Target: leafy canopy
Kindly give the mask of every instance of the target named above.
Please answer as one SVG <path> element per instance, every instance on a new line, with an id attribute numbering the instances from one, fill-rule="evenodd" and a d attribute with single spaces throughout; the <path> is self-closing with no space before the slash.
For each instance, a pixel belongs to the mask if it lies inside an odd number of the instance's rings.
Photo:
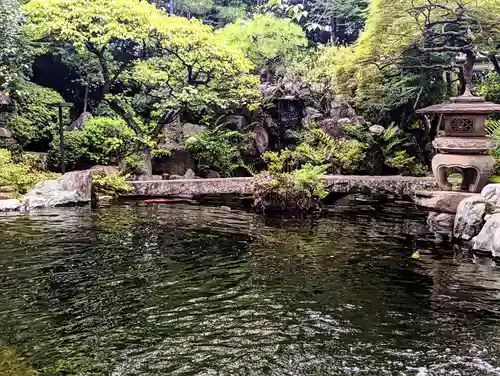
<path id="1" fill-rule="evenodd" d="M 222 38 L 228 41 L 230 45 L 235 45 L 242 49 L 247 57 L 254 63 L 259 70 L 274 71 L 276 67 L 284 64 L 289 59 L 293 58 L 301 48 L 307 46 L 307 39 L 305 33 L 300 26 L 294 23 L 289 19 L 279 18 L 266 14 L 257 14 L 251 19 L 240 19 L 221 30 L 219 34 Z"/>

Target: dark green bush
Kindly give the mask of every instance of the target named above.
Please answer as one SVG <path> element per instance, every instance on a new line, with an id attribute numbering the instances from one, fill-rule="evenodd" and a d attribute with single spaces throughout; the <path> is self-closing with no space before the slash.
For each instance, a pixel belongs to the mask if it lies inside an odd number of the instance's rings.
<path id="1" fill-rule="evenodd" d="M 126 156 L 128 141 L 132 138 L 133 134 L 123 121 L 104 117 L 96 117 L 86 122 L 84 129 L 65 132 L 65 159 L 68 169 L 72 169 L 85 168 L 96 164 L 109 165 L 116 165 Z M 48 156 L 49 164 L 53 167 L 58 167 L 60 156 L 59 139 L 57 136 L 51 144 Z"/>
<path id="2" fill-rule="evenodd" d="M 20 146 L 26 150 L 47 150 L 52 138 L 53 134 L 57 132 L 58 126 L 58 109 L 49 106 L 49 105 L 62 102 L 63 98 L 54 90 L 31 83 L 24 83 L 12 96 L 12 103 L 7 112 L 0 113 L 0 124 L 7 127 L 12 133 L 12 137 Z M 69 123 L 69 115 L 66 109 L 63 120 L 65 125 Z"/>

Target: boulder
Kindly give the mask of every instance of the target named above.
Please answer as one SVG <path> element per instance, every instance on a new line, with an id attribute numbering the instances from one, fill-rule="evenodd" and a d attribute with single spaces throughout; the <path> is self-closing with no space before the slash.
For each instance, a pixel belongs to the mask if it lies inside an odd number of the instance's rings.
<path id="1" fill-rule="evenodd" d="M 308 127 L 315 121 L 323 117 L 323 114 L 318 110 L 312 107 L 306 107 L 303 111 L 303 115 L 302 124 L 304 127 Z"/>
<path id="2" fill-rule="evenodd" d="M 379 136 L 383 133 L 385 129 L 383 126 L 379 125 L 371 125 L 368 130 L 373 135 Z"/>
<path id="3" fill-rule="evenodd" d="M 11 133 L 8 129 L 1 127 L 0 128 L 0 138 L 11 138 Z"/>
<path id="4" fill-rule="evenodd" d="M 334 139 L 336 140 L 343 139 L 347 139 L 349 138 L 345 131 L 344 130 L 341 125 L 339 125 L 337 120 L 335 119 L 329 118 L 327 119 L 321 120 L 317 123 L 322 129 Z"/>
<path id="5" fill-rule="evenodd" d="M 60 179 L 54 180 L 50 180 L 39 183 L 25 195 L 24 204 L 29 209 L 42 208 L 46 208 L 58 206 L 67 206 L 90 203 L 92 196 L 92 174 L 90 170 L 75 171 L 64 174 Z"/>
<path id="6" fill-rule="evenodd" d="M 260 154 L 264 153 L 268 148 L 269 146 L 269 136 L 268 132 L 264 128 L 260 126 L 256 126 L 252 131 L 253 135 L 253 146 L 256 151 Z"/>
<path id="7" fill-rule="evenodd" d="M 491 203 L 496 206 L 500 206 L 500 184 L 488 184 L 483 188 L 481 192 L 481 196 Z"/>
<path id="8" fill-rule="evenodd" d="M 438 232 L 452 232 L 454 224 L 455 216 L 450 214 L 444 213 L 440 213 L 432 212 L 428 214 L 427 222 L 431 229 Z"/>
<path id="9" fill-rule="evenodd" d="M 455 215 L 459 205 L 465 198 L 478 195 L 469 192 L 455 191 L 416 191 L 412 198 L 414 203 L 418 206 L 424 208 L 431 210 L 432 212 L 445 213 Z"/>
<path id="10" fill-rule="evenodd" d="M 460 239 L 468 241 L 479 233 L 484 223 L 484 216 L 487 214 L 492 212 L 493 206 L 484 198 L 479 195 L 473 195 L 461 201 L 458 207 L 455 219 L 453 233 L 454 237 Z"/>
<path id="11" fill-rule="evenodd" d="M 73 121 L 69 127 L 69 130 L 73 130 L 82 129 L 84 128 L 86 123 L 93 118 L 93 115 L 89 112 L 84 112 L 74 121 Z"/>
<path id="12" fill-rule="evenodd" d="M 119 169 L 117 167 L 111 166 L 97 165 L 90 168 L 90 170 L 92 173 L 97 172 L 104 174 L 105 176 L 114 174 L 119 173 Z"/>
<path id="13" fill-rule="evenodd" d="M 488 219 L 479 233 L 473 240 L 473 249 L 477 251 L 490 253 L 494 257 L 500 257 L 500 214 L 493 214 Z"/>
<path id="14" fill-rule="evenodd" d="M 225 115 L 219 122 L 224 123 L 238 130 L 243 130 L 247 127 L 249 123 L 246 117 L 242 115 Z"/>
<path id="15" fill-rule="evenodd" d="M 183 137 L 186 139 L 190 137 L 195 136 L 199 133 L 203 132 L 204 131 L 208 128 L 202 125 L 201 125 L 190 123 L 184 123 L 181 128 Z"/>
<path id="16" fill-rule="evenodd" d="M 24 211 L 24 206 L 19 200 L 15 199 L 8 199 L 4 200 L 0 200 L 0 212 L 20 211 Z"/>
<path id="17" fill-rule="evenodd" d="M 153 158 L 152 162 L 153 166 L 153 172 L 160 174 L 167 173 L 173 175 L 184 175 L 188 169 L 195 169 L 195 163 L 190 152 L 181 147 L 179 147 L 174 149 L 170 149 L 170 156 L 158 157 Z"/>
<path id="18" fill-rule="evenodd" d="M 339 126 L 348 125 L 353 123 L 353 121 L 349 118 L 339 118 L 337 122 Z"/>
<path id="19" fill-rule="evenodd" d="M 356 114 L 354 110 L 349 104 L 338 99 L 334 99 L 330 104 L 330 117 L 335 119 L 337 120 L 343 118 L 355 118 Z"/>
<path id="20" fill-rule="evenodd" d="M 188 169 L 184 175 L 183 178 L 186 179 L 194 179 L 196 175 L 195 176 L 195 172 L 191 169 Z"/>
<path id="21" fill-rule="evenodd" d="M 206 178 L 210 179 L 219 178 L 221 177 L 219 173 L 213 170 L 208 170 L 206 173 Z"/>

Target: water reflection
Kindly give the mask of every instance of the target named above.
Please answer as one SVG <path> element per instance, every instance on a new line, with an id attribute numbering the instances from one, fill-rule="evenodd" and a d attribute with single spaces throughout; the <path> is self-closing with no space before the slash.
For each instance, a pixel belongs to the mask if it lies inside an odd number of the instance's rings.
<path id="1" fill-rule="evenodd" d="M 330 216 L 301 220 L 268 219 L 249 213 L 204 207 L 124 205 L 91 210 L 87 208 L 61 209 L 37 214 L 0 217 L 0 319 L 3 325 L 0 340 L 26 356 L 33 366 L 50 376 L 70 372 L 77 375 L 438 375 L 500 375 L 498 322 L 499 268 L 489 260 L 475 258 L 465 250 L 436 242 L 425 226 L 425 214 L 404 207 L 346 203 L 331 209 Z M 422 250 L 421 261 L 408 258 L 416 248 Z"/>

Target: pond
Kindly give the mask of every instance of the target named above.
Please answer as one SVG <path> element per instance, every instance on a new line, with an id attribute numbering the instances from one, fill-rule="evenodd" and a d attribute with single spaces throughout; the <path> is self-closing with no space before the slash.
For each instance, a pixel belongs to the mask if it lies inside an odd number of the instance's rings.
<path id="1" fill-rule="evenodd" d="M 268 218 L 238 210 L 230 212 L 214 207 L 178 205 L 147 206 L 133 203 L 92 210 L 88 208 L 56 209 L 37 213 L 0 217 L 0 343 L 15 350 L 43 375 L 414 375 L 500 375 L 500 270 L 492 260 L 475 256 L 430 234 L 425 222 L 426 214 L 410 207 L 343 200 L 322 217 L 302 220 Z M 417 248 L 422 253 L 419 260 L 409 258 Z"/>

